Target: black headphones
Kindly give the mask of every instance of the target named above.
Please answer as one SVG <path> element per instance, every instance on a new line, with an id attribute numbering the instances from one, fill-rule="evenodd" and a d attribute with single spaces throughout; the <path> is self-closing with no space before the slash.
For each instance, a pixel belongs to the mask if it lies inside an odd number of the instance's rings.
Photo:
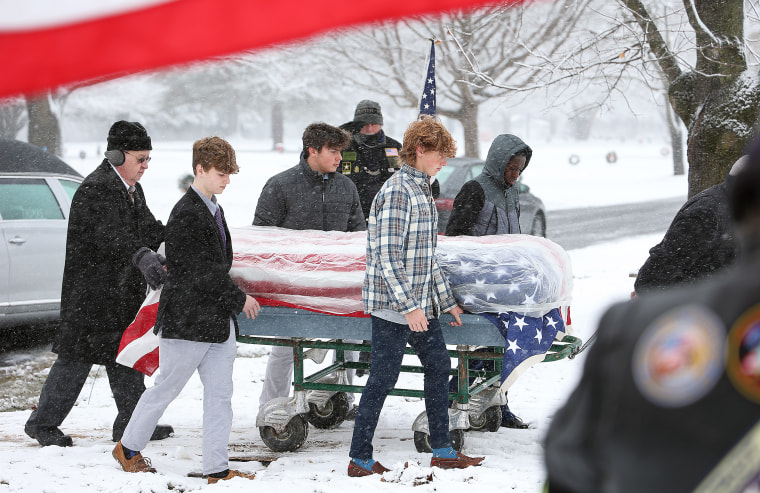
<path id="1" fill-rule="evenodd" d="M 105 151 L 104 155 L 111 165 L 117 167 L 123 165 L 125 161 L 125 156 L 124 151 L 117 149 L 109 150 Z"/>

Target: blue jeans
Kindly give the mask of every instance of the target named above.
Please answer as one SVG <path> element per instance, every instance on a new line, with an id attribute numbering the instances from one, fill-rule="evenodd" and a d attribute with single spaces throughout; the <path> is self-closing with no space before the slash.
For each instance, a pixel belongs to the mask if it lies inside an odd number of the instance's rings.
<path id="1" fill-rule="evenodd" d="M 398 324 L 372 316 L 372 365 L 368 380 L 360 401 L 355 421 L 350 453 L 350 458 L 369 459 L 373 456 L 372 440 L 385 399 L 397 382 L 406 344 L 411 345 L 423 366 L 425 406 L 429 425 L 431 448 L 442 448 L 451 446 L 449 431 L 448 404 L 448 382 L 451 366 L 451 361 L 443 337 L 440 324 L 437 319 L 429 320 L 428 330 L 423 332 L 412 332 L 406 324 Z"/>

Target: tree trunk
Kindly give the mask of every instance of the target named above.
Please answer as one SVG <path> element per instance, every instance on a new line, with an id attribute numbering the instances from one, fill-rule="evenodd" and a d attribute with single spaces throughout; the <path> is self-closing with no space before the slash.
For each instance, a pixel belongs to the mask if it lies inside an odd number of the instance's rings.
<path id="1" fill-rule="evenodd" d="M 464 104 L 460 113 L 461 117 L 459 120 L 463 127 L 465 151 L 465 156 L 470 157 L 480 158 L 479 135 L 478 117 L 479 109 L 478 104 Z"/>
<path id="2" fill-rule="evenodd" d="M 685 171 L 683 158 L 684 156 L 683 141 L 683 137 L 680 125 L 680 121 L 675 117 L 671 106 L 667 103 L 666 108 L 666 119 L 669 130 L 670 136 L 672 153 L 673 173 L 676 176 L 684 175 Z"/>
<path id="3" fill-rule="evenodd" d="M 281 151 L 282 149 L 284 138 L 284 117 L 282 103 L 281 101 L 274 101 L 271 110 L 271 132 L 273 144 L 272 150 L 276 150 Z"/>
<path id="4" fill-rule="evenodd" d="M 52 111 L 50 105 L 48 95 L 45 94 L 36 98 L 26 98 L 27 111 L 28 115 L 28 142 L 58 156 L 62 156 L 61 135 L 58 119 Z"/>

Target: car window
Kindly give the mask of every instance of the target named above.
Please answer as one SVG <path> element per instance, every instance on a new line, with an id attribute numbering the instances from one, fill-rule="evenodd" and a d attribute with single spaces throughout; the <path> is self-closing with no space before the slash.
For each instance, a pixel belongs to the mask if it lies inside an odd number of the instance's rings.
<path id="1" fill-rule="evenodd" d="M 445 184 L 449 177 L 451 176 L 455 169 L 455 167 L 451 166 L 453 167 L 444 167 L 436 174 L 436 178 L 440 184 Z"/>
<path id="2" fill-rule="evenodd" d="M 468 176 L 467 174 L 466 181 L 467 181 L 471 180 L 477 176 L 482 172 L 485 163 L 474 165 L 468 170 Z"/>
<path id="3" fill-rule="evenodd" d="M 52 219 L 64 219 L 63 213 L 52 191 L 44 179 L 16 178 L 0 178 L 0 217 L 4 220 L 29 220 Z"/>
<path id="4" fill-rule="evenodd" d="M 70 200 L 73 200 L 73 196 L 80 185 L 80 183 L 72 180 L 67 180 L 61 179 L 59 181 L 63 187 L 67 194 Z"/>

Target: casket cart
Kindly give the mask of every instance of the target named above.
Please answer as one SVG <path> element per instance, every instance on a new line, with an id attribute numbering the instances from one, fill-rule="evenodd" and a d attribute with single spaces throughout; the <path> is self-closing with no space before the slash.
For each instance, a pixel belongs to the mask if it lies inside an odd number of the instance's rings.
<path id="1" fill-rule="evenodd" d="M 322 429 L 334 428 L 343 422 L 349 410 L 347 393 L 362 393 L 364 386 L 348 384 L 346 369 L 371 370 L 371 363 L 346 361 L 345 351 L 371 352 L 371 344 L 351 341 L 371 341 L 371 320 L 361 312 L 361 284 L 364 261 L 364 233 L 307 232 L 252 227 L 232 230 L 235 260 L 231 274 L 235 282 L 264 305 L 255 320 L 239 317 L 239 342 L 292 347 L 294 365 L 293 396 L 273 399 L 260 409 L 255 423 L 265 444 L 275 452 L 295 451 L 307 440 L 309 424 Z M 458 362 L 450 373 L 458 379 L 458 391 L 448 394 L 453 403 L 449 411 L 451 439 L 456 450 L 463 448 L 465 430 L 497 431 L 501 422 L 501 405 L 506 403 L 500 384 L 505 338 L 491 321 L 480 315 L 467 313 L 462 316 L 463 326 L 448 325 L 454 318 L 445 313 L 441 318 L 441 325 L 450 356 Z M 582 340 L 564 332 L 562 339 L 554 341 L 542 361 L 555 361 L 572 355 L 579 350 Z M 413 422 L 415 448 L 420 452 L 431 452 L 427 418 L 424 410 Z M 420 389 L 394 388 L 389 395 L 422 398 L 425 393 Z M 494 370 L 473 372 L 470 368 L 469 360 L 492 360 Z M 403 365 L 402 373 L 423 373 L 421 365 Z M 305 365 L 308 359 L 322 366 L 307 376 Z M 330 364 L 322 364 L 328 351 L 335 351 L 335 361 Z M 493 352 L 484 352 L 482 348 L 492 348 Z M 415 354 L 410 346 L 406 354 Z"/>

